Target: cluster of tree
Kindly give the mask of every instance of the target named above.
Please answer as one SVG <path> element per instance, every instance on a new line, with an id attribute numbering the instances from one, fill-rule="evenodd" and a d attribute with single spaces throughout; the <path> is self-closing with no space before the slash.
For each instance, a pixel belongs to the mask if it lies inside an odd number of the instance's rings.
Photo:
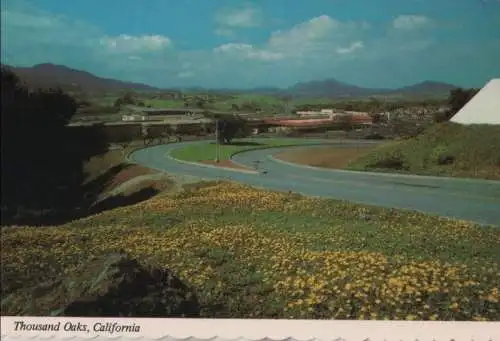
<path id="1" fill-rule="evenodd" d="M 457 113 L 466 104 L 479 92 L 479 89 L 466 89 L 458 88 L 451 91 L 448 98 L 448 103 L 450 107 L 450 112 L 453 114 Z"/>
<path id="2" fill-rule="evenodd" d="M 176 100 L 181 99 L 183 98 L 183 94 L 181 92 L 177 91 L 168 91 L 170 92 L 155 93 L 151 98 L 151 99 L 170 100 Z"/>
<path id="3" fill-rule="evenodd" d="M 1 97 L 2 147 L 1 159 L 2 169 L 2 222 L 11 221 L 16 217 L 22 207 L 23 212 L 68 211 L 79 205 L 85 196 L 81 185 L 84 181 L 83 163 L 91 157 L 106 150 L 105 142 L 98 133 L 82 135 L 73 134 L 67 124 L 76 111 L 77 103 L 72 97 L 58 89 L 43 89 L 32 90 L 21 84 L 17 76 L 8 69 L 1 68 Z"/>
<path id="4" fill-rule="evenodd" d="M 251 113 L 258 112 L 262 111 L 262 107 L 260 104 L 253 101 L 246 101 L 248 102 L 244 102 L 239 105 L 235 103 L 231 104 L 231 108 L 233 111 L 240 112 L 249 112 Z"/>
<path id="5" fill-rule="evenodd" d="M 125 95 L 118 97 L 114 103 L 114 107 L 119 109 L 123 106 L 129 105 L 138 106 L 145 106 L 145 105 L 144 101 L 140 100 L 136 94 L 132 92 L 127 92 L 124 94 Z"/>
<path id="6" fill-rule="evenodd" d="M 215 115 L 205 111 L 204 115 L 215 120 L 216 122 L 216 130 L 218 142 L 221 144 L 231 144 L 232 140 L 236 138 L 242 138 L 248 136 L 250 133 L 250 128 L 247 121 L 239 116 L 221 115 Z"/>

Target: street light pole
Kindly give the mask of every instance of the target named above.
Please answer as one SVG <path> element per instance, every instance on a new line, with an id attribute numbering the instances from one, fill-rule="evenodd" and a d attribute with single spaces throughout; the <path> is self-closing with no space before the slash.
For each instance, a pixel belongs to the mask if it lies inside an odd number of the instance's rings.
<path id="1" fill-rule="evenodd" d="M 218 163 L 219 163 L 219 133 L 220 135 L 219 128 L 219 121 L 217 117 L 216 119 L 216 151 L 215 162 Z"/>

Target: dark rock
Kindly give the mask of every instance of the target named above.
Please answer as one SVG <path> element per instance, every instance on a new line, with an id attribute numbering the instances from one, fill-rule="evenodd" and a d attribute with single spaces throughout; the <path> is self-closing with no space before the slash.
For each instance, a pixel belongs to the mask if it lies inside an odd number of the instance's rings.
<path id="1" fill-rule="evenodd" d="M 115 253 L 96 257 L 72 271 L 62 278 L 46 283 L 42 283 L 33 288 L 22 293 L 18 292 L 13 293 L 2 302 L 2 312 L 7 313 L 14 313 L 19 315 L 44 316 L 88 316 L 111 317 L 198 317 L 200 313 L 200 308 L 196 295 L 169 270 L 149 267 L 140 264 L 123 253 Z"/>

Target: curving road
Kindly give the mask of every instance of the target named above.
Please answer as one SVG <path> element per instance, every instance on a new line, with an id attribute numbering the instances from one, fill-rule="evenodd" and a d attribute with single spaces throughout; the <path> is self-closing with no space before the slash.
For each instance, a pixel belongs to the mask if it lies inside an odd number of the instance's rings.
<path id="1" fill-rule="evenodd" d="M 234 155 L 233 161 L 258 170 L 260 173 L 241 172 L 180 162 L 168 156 L 172 149 L 184 147 L 189 144 L 206 143 L 201 141 L 154 146 L 136 151 L 129 156 L 130 161 L 165 172 L 192 176 L 207 180 L 226 179 L 278 191 L 291 191 L 312 196 L 340 199 L 365 204 L 393 208 L 409 209 L 456 219 L 470 220 L 480 224 L 500 226 L 500 181 L 429 177 L 407 175 L 341 171 L 296 165 L 273 159 L 273 155 L 289 147 L 283 147 L 250 151 Z M 329 142 L 328 144 L 343 147 L 353 147 L 355 143 L 341 143 Z M 319 141 L 310 141 L 311 145 Z M 294 148 L 312 148 L 303 146 Z M 207 160 L 212 156 L 207 155 Z"/>

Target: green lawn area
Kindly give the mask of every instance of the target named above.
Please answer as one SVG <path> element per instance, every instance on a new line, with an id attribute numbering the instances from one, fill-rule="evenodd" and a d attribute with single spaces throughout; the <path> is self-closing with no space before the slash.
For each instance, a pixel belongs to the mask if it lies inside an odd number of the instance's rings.
<path id="1" fill-rule="evenodd" d="M 171 270 L 196 293 L 201 305 L 201 318 L 263 318 L 449 320 L 500 320 L 500 229 L 483 227 L 462 221 L 443 219 L 409 211 L 379 208 L 337 201 L 262 190 L 227 182 L 190 185 L 186 192 L 160 195 L 136 205 L 119 208 L 60 226 L 41 228 L 24 226 L 2 229 L 2 283 L 2 315 L 46 316 L 60 308 L 59 294 L 54 289 L 52 300 L 29 299 L 33 286 L 78 272 L 78 267 L 94 257 L 121 250 L 143 263 Z M 84 280 L 92 283 L 98 278 L 85 278 L 86 272 L 79 272 Z M 40 295 L 52 289 L 46 285 L 39 288 Z"/>
<path id="2" fill-rule="evenodd" d="M 242 94 L 235 97 L 235 98 L 217 101 L 212 105 L 214 109 L 223 111 L 227 111 L 232 110 L 232 105 L 234 104 L 240 107 L 244 106 L 245 104 L 249 104 L 253 106 L 256 106 L 266 113 L 279 112 L 283 110 L 283 106 L 284 102 L 280 99 L 272 96 L 261 95 L 247 94 Z"/>
<path id="3" fill-rule="evenodd" d="M 233 154 L 244 151 L 249 150 L 285 146 L 292 146 L 310 144 L 315 142 L 310 140 L 296 139 L 286 139 L 273 138 L 269 139 L 242 139 L 234 140 L 231 145 L 220 145 L 219 154 L 219 160 L 229 160 Z M 216 155 L 216 142 L 205 142 L 207 143 L 193 145 L 173 150 L 172 149 L 171 156 L 179 160 L 195 162 L 215 159 Z"/>
<path id="4" fill-rule="evenodd" d="M 93 102 L 98 105 L 107 106 L 112 106 L 119 97 L 118 96 L 108 95 L 106 96 L 97 96 L 93 98 L 92 97 L 92 102 Z"/>

